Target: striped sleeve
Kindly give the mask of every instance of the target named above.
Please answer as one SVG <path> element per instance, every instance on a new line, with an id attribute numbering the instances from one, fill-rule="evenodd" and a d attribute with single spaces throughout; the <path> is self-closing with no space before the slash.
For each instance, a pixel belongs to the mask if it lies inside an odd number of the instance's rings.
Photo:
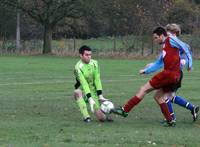
<path id="1" fill-rule="evenodd" d="M 191 69 L 192 69 L 192 57 L 189 45 L 182 41 L 176 37 L 170 37 L 170 44 L 174 47 L 179 49 L 180 55 L 180 56 L 185 58 L 186 60 L 187 62 L 188 60 L 188 65 L 187 63 L 188 67 L 186 68 Z"/>
<path id="2" fill-rule="evenodd" d="M 149 74 L 155 72 L 159 70 L 163 67 L 164 63 L 163 65 L 163 59 L 162 52 L 157 59 L 157 60 L 154 61 L 149 67 L 145 68 L 144 72 L 145 74 Z"/>

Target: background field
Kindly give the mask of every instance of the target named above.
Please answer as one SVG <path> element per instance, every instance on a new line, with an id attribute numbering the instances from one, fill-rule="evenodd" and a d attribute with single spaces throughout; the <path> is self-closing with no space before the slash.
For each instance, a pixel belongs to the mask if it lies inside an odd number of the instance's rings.
<path id="1" fill-rule="evenodd" d="M 112 115 L 115 121 L 112 123 L 98 123 L 93 115 L 93 122 L 89 124 L 83 123 L 81 116 L 73 99 L 73 87 L 74 83 L 73 70 L 73 65 L 77 62 L 78 58 L 31 56 L 26 57 L 14 56 L 0 56 L 0 147 L 97 147 L 131 147 L 138 146 L 143 147 L 152 146 L 191 147 L 196 147 L 200 146 L 199 136 L 200 132 L 200 120 L 194 123 L 192 121 L 192 117 L 189 111 L 179 107 L 175 106 L 177 118 L 177 126 L 173 128 L 168 128 L 164 127 L 159 123 L 162 118 L 159 108 L 152 98 L 152 94 L 147 95 L 143 101 L 131 112 L 128 118 L 123 118 Z M 145 83 L 151 76 L 139 76 L 137 71 L 150 61 L 146 60 L 121 60 L 99 59 L 99 63 L 101 68 L 101 74 L 104 90 L 104 95 L 112 100 L 116 106 L 121 105 L 135 93 L 141 85 Z M 194 70 L 190 73 L 185 72 L 182 88 L 178 92 L 178 94 L 185 97 L 193 103 L 200 105 L 199 89 L 200 79 L 200 61 L 194 61 Z"/>
<path id="2" fill-rule="evenodd" d="M 63 56 L 69 56 L 71 57 L 77 55 L 77 52 L 79 48 L 83 45 L 87 45 L 91 47 L 93 49 L 93 53 L 100 57 L 118 57 L 122 58 L 124 54 L 126 55 L 124 58 L 128 56 L 131 57 L 141 57 L 141 56 L 146 58 L 150 55 L 153 56 L 157 55 L 160 50 L 160 45 L 153 44 L 151 35 L 145 35 L 141 36 L 133 35 L 125 35 L 127 36 L 103 37 L 94 38 L 86 39 L 68 39 L 64 38 L 60 40 L 53 40 L 52 43 L 52 53 L 56 55 Z M 22 41 L 21 44 L 23 48 L 20 50 L 21 54 L 40 54 L 42 53 L 43 45 L 43 41 L 41 40 L 31 39 L 33 40 Z M 180 38 L 184 41 L 189 44 L 192 50 L 193 56 L 193 58 L 200 59 L 200 37 L 198 37 L 194 35 L 182 35 Z M 0 42 L 0 55 L 11 54 L 15 54 L 16 42 L 15 40 L 7 40 L 4 42 Z"/>

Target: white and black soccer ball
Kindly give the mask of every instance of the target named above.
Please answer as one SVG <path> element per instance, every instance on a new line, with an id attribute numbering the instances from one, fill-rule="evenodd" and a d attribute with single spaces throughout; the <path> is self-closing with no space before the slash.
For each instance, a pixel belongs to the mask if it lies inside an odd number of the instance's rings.
<path id="1" fill-rule="evenodd" d="M 114 104 L 110 101 L 105 101 L 101 103 L 101 107 L 100 107 L 102 112 L 106 113 L 107 114 L 111 113 L 111 111 L 114 107 Z"/>

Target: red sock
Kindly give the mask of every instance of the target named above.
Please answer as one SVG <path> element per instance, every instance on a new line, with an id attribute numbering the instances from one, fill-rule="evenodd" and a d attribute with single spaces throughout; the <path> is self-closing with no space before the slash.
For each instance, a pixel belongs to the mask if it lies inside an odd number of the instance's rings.
<path id="1" fill-rule="evenodd" d="M 125 112 L 128 112 L 136 105 L 142 100 L 140 99 L 136 96 L 132 97 L 124 106 L 125 107 L 123 107 Z"/>
<path id="2" fill-rule="evenodd" d="M 171 116 L 169 111 L 168 108 L 167 104 L 166 103 L 163 103 L 159 104 L 162 112 L 167 121 L 171 121 L 172 120 L 172 116 Z"/>

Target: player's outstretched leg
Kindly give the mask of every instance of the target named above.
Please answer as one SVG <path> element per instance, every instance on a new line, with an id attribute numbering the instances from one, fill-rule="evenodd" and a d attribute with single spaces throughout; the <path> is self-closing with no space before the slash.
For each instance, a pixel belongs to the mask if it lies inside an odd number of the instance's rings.
<path id="1" fill-rule="evenodd" d="M 128 116 L 128 112 L 130 112 L 132 108 L 136 106 L 141 100 L 141 99 L 136 96 L 135 96 L 130 99 L 128 101 L 124 106 L 125 107 L 118 107 L 113 109 L 112 112 L 113 113 L 120 115 L 124 117 L 127 117 Z"/>

